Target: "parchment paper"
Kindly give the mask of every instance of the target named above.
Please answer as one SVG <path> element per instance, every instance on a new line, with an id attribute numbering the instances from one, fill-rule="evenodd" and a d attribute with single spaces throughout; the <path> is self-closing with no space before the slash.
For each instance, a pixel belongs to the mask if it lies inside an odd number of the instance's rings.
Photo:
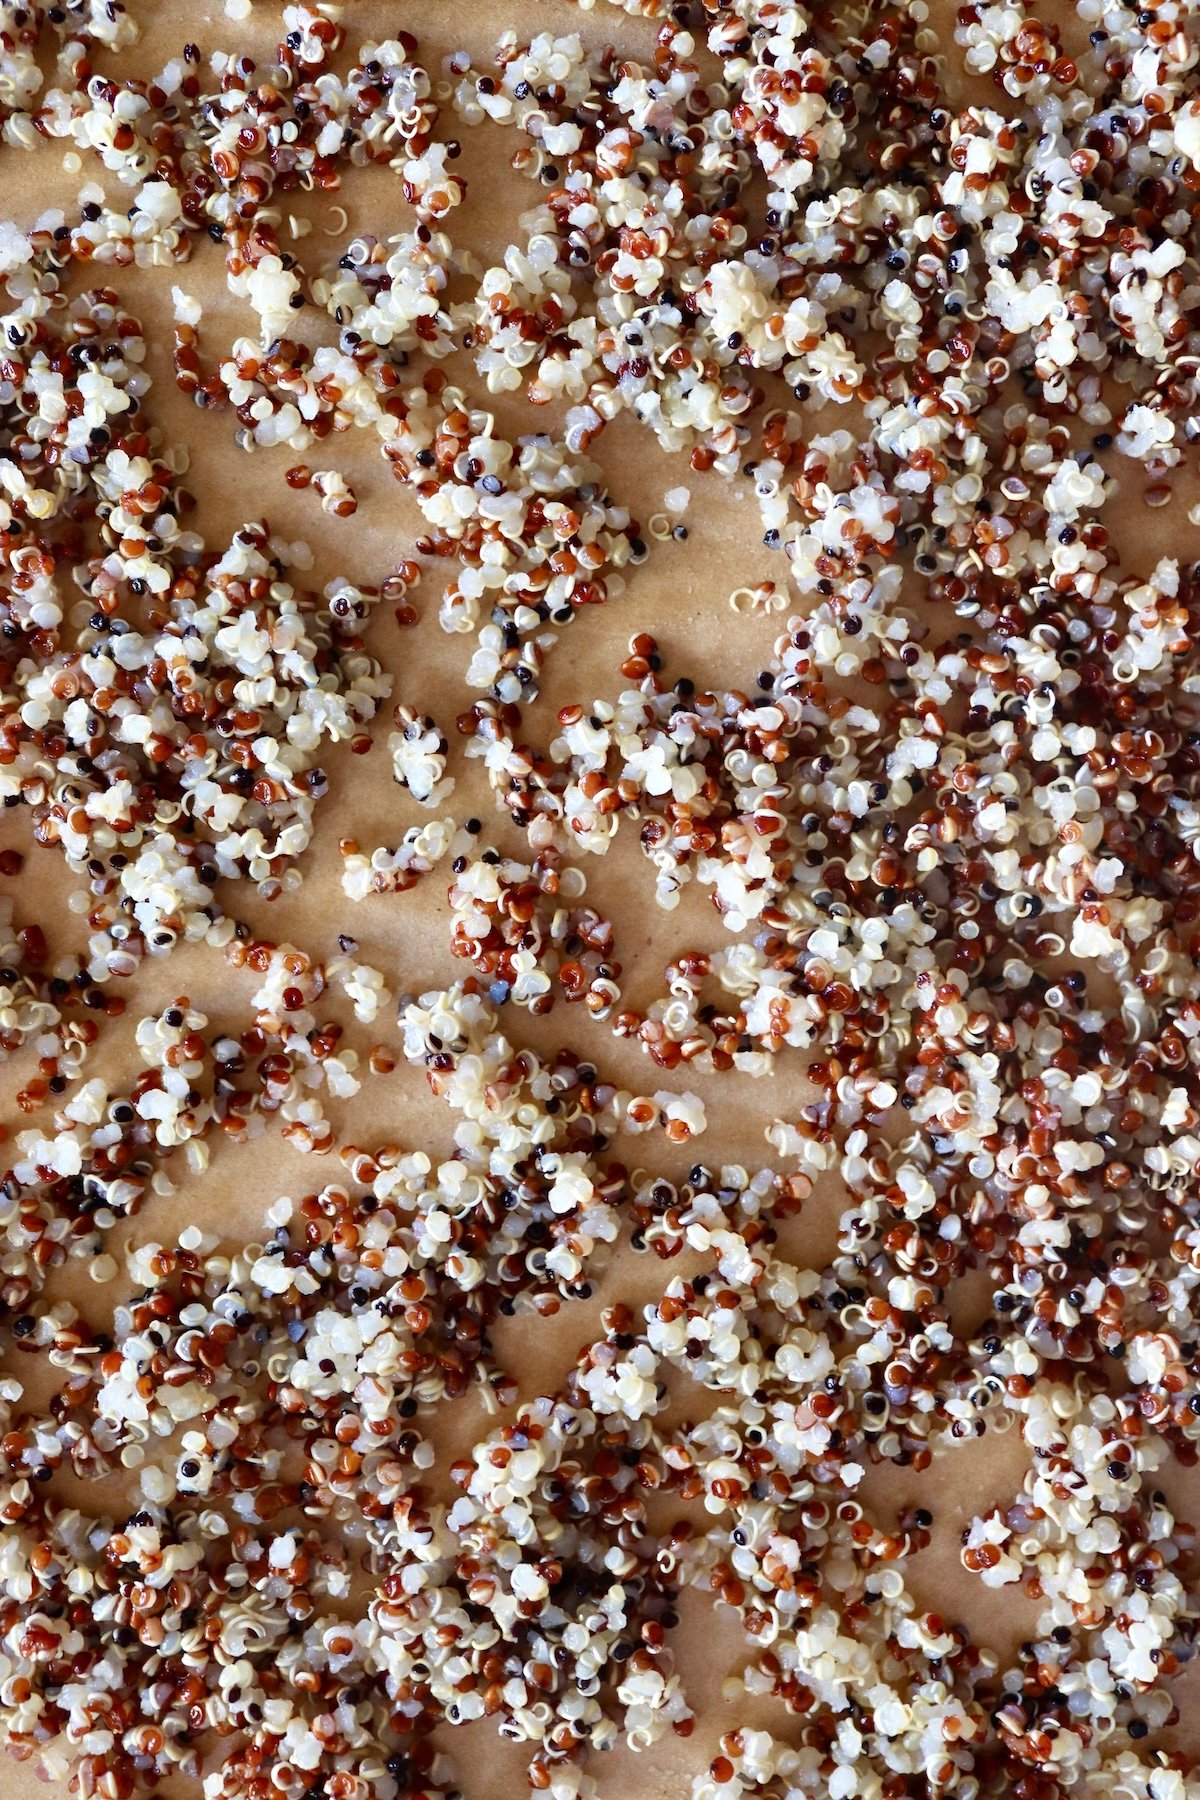
<path id="1" fill-rule="evenodd" d="M 668 669 L 704 685 L 751 686 L 785 620 L 736 617 L 726 602 L 731 589 L 766 577 L 785 583 L 783 559 L 767 550 L 749 485 L 695 474 L 626 418 L 607 428 L 595 448 L 616 497 L 645 522 L 673 485 L 691 489 L 687 542 L 657 545 L 621 600 L 582 612 L 550 654 L 541 697 L 526 714 L 530 741 L 546 742 L 558 706 L 620 691 L 619 665 L 631 633 L 648 628 L 659 638 Z M 169 442 L 190 447 L 197 527 L 212 547 L 252 517 L 313 546 L 312 586 L 340 575 L 377 584 L 410 550 L 423 524 L 366 431 L 328 440 L 304 460 L 343 468 L 360 500 L 350 520 L 328 519 L 312 492 L 292 491 L 282 478 L 295 452 L 239 452 L 232 413 L 201 412 L 176 392 L 171 374 L 171 284 L 177 282 L 203 302 L 203 360 L 258 323 L 225 289 L 222 248 L 200 238 L 192 262 L 177 270 L 77 272 L 79 285 L 112 284 L 148 328 L 151 410 Z M 428 816 L 393 782 L 386 746 L 392 707 L 383 704 L 365 758 L 338 751 L 322 760 L 331 777 L 298 893 L 266 905 L 246 882 L 219 889 L 224 906 L 264 935 L 334 957 L 338 931 L 350 931 L 397 996 L 443 985 L 470 972 L 450 956 L 446 879 L 440 868 L 410 893 L 351 903 L 341 894 L 338 838 L 354 836 L 366 852 Z M 1032 1628 L 1037 1609 L 1019 1593 L 990 1591 L 959 1565 L 959 1535 L 970 1516 L 1012 1498 L 1026 1458 L 1015 1430 L 944 1453 L 925 1477 L 890 1467 L 872 1469 L 858 1494 L 882 1521 L 913 1503 L 935 1512 L 934 1544 L 904 1566 L 912 1592 L 1005 1657 Z M 801 1061 L 781 1057 L 774 1078 L 662 1074 L 639 1052 L 561 1002 L 545 1020 L 508 1008 L 505 1030 L 534 1049 L 566 1041 L 634 1091 L 692 1087 L 704 1098 L 710 1127 L 699 1143 L 673 1149 L 659 1133 L 617 1146 L 627 1161 L 679 1176 L 696 1160 L 771 1163 L 763 1131 L 772 1118 L 791 1115 L 806 1095 Z M 672 1643 L 699 1722 L 692 1739 L 592 1759 L 602 1794 L 617 1800 L 676 1800 L 712 1757 L 720 1734 L 736 1724 L 762 1724 L 787 1739 L 790 1719 L 779 1703 L 730 1704 L 721 1684 L 746 1658 L 737 1619 L 698 1593 L 685 1593 Z M 430 71 L 460 45 L 479 53 L 505 28 L 574 30 L 648 61 L 655 27 L 602 4 L 585 14 L 566 0 L 375 0 L 346 7 L 350 44 L 410 30 Z M 403 632 L 381 604 L 367 643 L 395 676 L 394 695 L 430 712 L 450 737 L 455 816 L 478 815 L 496 844 L 521 850 L 452 728 L 470 699 L 462 678 L 474 639 L 444 636 L 435 619 L 440 588 L 453 565 L 436 564 L 416 593 L 422 623 Z M 282 1192 L 298 1198 L 343 1174 L 335 1158 L 300 1157 L 271 1131 L 251 1145 L 232 1149 L 214 1138 L 211 1168 L 171 1196 L 148 1204 L 129 1230 L 165 1241 L 194 1219 L 243 1241 L 261 1233 L 266 1207 Z M 654 907 L 652 871 L 627 828 L 606 858 L 583 857 L 590 901 L 615 920 L 624 987 L 635 1005 L 661 991 L 664 967 L 680 949 L 714 947 L 728 934 L 713 908 L 690 887 L 674 914 Z M 566 1304 L 551 1321 L 505 1320 L 493 1338 L 529 1396 L 557 1386 L 613 1299 L 641 1306 L 678 1267 L 621 1246 L 591 1300 Z M 142 970 L 125 1020 L 108 1030 L 87 1071 L 127 1080 L 140 1066 L 131 1042 L 137 1018 L 181 995 L 229 1024 L 247 1013 L 253 978 L 230 972 L 220 953 L 184 948 Z M 280 6 L 258 3 L 247 26 L 232 24 L 213 0 L 130 0 L 143 22 L 142 44 L 122 57 L 122 71 L 151 75 L 191 38 L 204 52 L 237 46 L 264 58 L 280 34 Z M 455 1115 L 429 1095 L 423 1072 L 401 1062 L 389 1077 L 370 1076 L 351 1104 L 327 1103 L 342 1143 L 400 1142 L 447 1154 Z M 469 198 L 450 223 L 481 259 L 498 260 L 541 190 L 507 169 L 516 133 L 461 130 Z M 26 852 L 25 871 L 0 886 L 15 897 L 18 920 L 39 919 L 58 954 L 83 942 L 82 923 L 65 908 L 73 884 L 57 852 L 32 847 L 23 810 L 0 815 L 0 843 Z M 306 267 L 334 259 L 336 239 L 321 231 L 334 204 L 346 207 L 350 226 L 384 237 L 408 219 L 397 177 L 379 169 L 349 173 L 337 195 L 297 197 L 294 210 L 317 228 L 291 247 Z M 80 183 L 104 178 L 98 164 L 68 175 L 60 142 L 28 155 L 0 148 L 0 211 L 26 224 L 53 204 L 75 217 Z M 528 1747 L 506 1743 L 486 1721 L 440 1734 L 456 1761 L 465 1800 L 523 1794 Z M 1163 549 L 1194 556 L 1196 534 L 1185 522 L 1190 486 L 1163 512 L 1146 511 L 1127 461 L 1110 529 L 1128 528 L 1128 566 L 1147 571 Z M 782 1247 L 802 1263 L 820 1266 L 833 1251 L 842 1196 L 832 1181 L 789 1228 Z M 965 77 L 952 41 L 953 9 L 938 0 L 931 19 L 951 60 L 953 98 L 1017 110 L 991 83 Z M 461 1401 L 429 1428 L 449 1464 L 483 1429 L 482 1415 Z M 30 1124 L 14 1100 L 32 1068 L 20 1057 L 0 1069 L 0 1119 L 13 1134 Z M 71 1269 L 60 1285 L 92 1320 L 108 1313 L 125 1280 L 98 1289 Z M 120 1481 L 82 1485 L 60 1476 L 53 1492 L 93 1511 L 123 1505 Z M 1200 1518 L 1200 1480 L 1171 1466 L 1159 1481 L 1182 1517 Z M 548 417 L 517 400 L 490 401 L 507 431 L 548 429 Z M 954 1301 L 967 1325 L 989 1312 L 986 1282 L 965 1280 Z M 26 1800 L 37 1791 L 32 1767 L 3 1766 L 3 1793 Z M 374 1027 L 348 1026 L 356 1047 L 395 1038 L 391 1007 Z M 677 1417 L 700 1417 L 715 1398 L 696 1388 L 674 1399 Z M 19 1357 L 16 1371 L 37 1396 L 45 1377 L 35 1358 Z M 180 1779 L 162 1790 L 194 1800 L 198 1784 Z M 331 988 L 320 1013 L 350 1018 Z M 1085 27 L 1062 7 L 1068 45 Z M 1185 1714 L 1190 1673 L 1178 1680 Z M 1188 1741 L 1181 1724 L 1164 1741 Z"/>

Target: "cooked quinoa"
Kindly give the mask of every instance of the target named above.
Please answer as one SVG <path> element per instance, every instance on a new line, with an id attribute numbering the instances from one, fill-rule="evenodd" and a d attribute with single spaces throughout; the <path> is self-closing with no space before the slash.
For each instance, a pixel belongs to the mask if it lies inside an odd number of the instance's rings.
<path id="1" fill-rule="evenodd" d="M 525 1748 L 530 1789 L 563 1800 L 619 1793 L 604 1753 L 705 1734 L 676 1659 L 682 1593 L 696 1588 L 743 1628 L 726 1695 L 776 1726 L 736 1725 L 693 1761 L 692 1799 L 1200 1800 L 1200 1772 L 1174 1732 L 1200 1614 L 1196 1533 L 1158 1484 L 1200 1441 L 1200 594 L 1186 479 L 1200 432 L 1200 4 L 1086 1 L 1040 20 L 1015 1 L 962 6 L 951 36 L 923 0 L 808 8 L 775 0 L 553 4 L 531 38 L 489 9 L 489 50 L 425 48 L 395 4 L 396 37 L 363 43 L 352 5 L 227 5 L 203 25 L 227 50 L 166 42 L 149 3 L 1 1 L 0 478 L 0 793 L 17 847 L 0 851 L 0 1043 L 18 1119 L 0 1154 L 0 1721 L 14 1751 L 84 1800 L 124 1800 L 181 1771 L 215 1800 L 456 1800 L 454 1727 L 475 1721 Z M 964 1444 L 1009 1433 L 1024 1449 L 1017 1487 L 968 1519 L 959 1560 L 983 1588 L 1018 1592 L 1032 1623 L 1011 1657 L 921 1601 L 910 1572 L 936 1530 L 943 1471 Z M 715 491 L 744 493 L 764 554 L 739 587 L 706 588 L 726 649 L 717 681 L 642 576 L 679 557 Z M 248 519 L 224 541 L 157 418 L 139 293 L 171 319 L 177 389 L 219 422 Z M 254 1192 L 254 1239 L 234 1242 L 202 1215 L 166 1240 L 155 1209 L 264 1137 L 326 1160 L 307 1193 Z M 654 1299 L 600 1306 L 572 1363 L 524 1393 L 501 1345 L 593 1300 L 618 1245 L 658 1270 Z M 362 920 L 436 886 L 442 934 L 419 992 L 361 952 Z M 457 711 L 446 711 L 378 647 L 379 622 L 468 640 Z M 524 191 L 518 237 L 492 261 L 464 227 L 480 133 Z M 360 549 L 362 440 L 421 520 L 383 578 Z M 340 822 L 337 747 L 390 765 L 397 822 L 367 843 Z M 630 843 L 661 913 L 717 920 L 706 947 L 599 898 L 601 857 Z M 336 917 L 320 943 L 289 936 L 313 842 L 337 845 Z M 756 1166 L 723 1159 L 723 1130 L 754 1081 L 779 1096 Z M 75 949 L 51 946 L 28 858 L 49 849 L 69 874 Z M 453 1147 L 424 1144 L 386 1084 L 409 1067 L 426 1075 Z M 209 969 L 225 1010 L 141 998 L 162 962 Z M 266 523 L 277 491 L 291 490 L 344 572 L 319 584 L 311 545 Z M 832 1256 L 805 1259 L 788 1227 L 825 1193 L 844 1196 Z M 619 608 L 628 648 L 610 672 L 573 650 L 594 608 Z M 397 190 L 386 235 L 350 224 L 353 186 L 373 169 Z M 653 443 L 663 479 L 648 496 L 605 448 L 624 429 Z M 50 156 L 76 196 L 33 217 L 24 188 Z M 876 1473 L 920 1476 L 927 1502 L 880 1513 Z M 479 1414 L 469 1454 L 443 1455 L 442 1427 Z M 65 1478 L 106 1479 L 95 1513 L 61 1494 Z M 345 1121 L 362 1095 L 376 1124 L 368 1144 Z M 124 1074 L 101 1059 L 127 1015 Z"/>

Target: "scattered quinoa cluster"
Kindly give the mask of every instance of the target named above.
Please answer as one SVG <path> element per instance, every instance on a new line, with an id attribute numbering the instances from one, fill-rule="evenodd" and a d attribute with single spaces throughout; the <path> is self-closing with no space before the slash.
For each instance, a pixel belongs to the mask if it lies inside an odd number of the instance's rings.
<path id="1" fill-rule="evenodd" d="M 607 1793 L 603 1751 L 696 1738 L 694 1799 L 1200 1800 L 1200 1770 L 1175 1733 L 1200 1621 L 1200 1543 L 1158 1479 L 1200 1457 L 1200 563 L 1145 547 L 1141 508 L 1170 508 L 1200 438 L 1200 3 L 1081 0 L 1061 25 L 1012 0 L 962 6 L 952 49 L 920 0 L 692 0 L 550 7 L 551 29 L 468 51 L 353 38 L 350 6 L 225 7 L 259 49 L 176 46 L 152 80 L 125 67 L 153 6 L 0 1 L 0 159 L 53 159 L 81 181 L 75 206 L 0 221 L 0 871 L 0 1045 L 21 1117 L 0 1157 L 0 1722 L 13 1750 L 85 1800 L 125 1800 L 182 1771 L 213 1800 L 459 1800 L 450 1727 L 478 1722 L 526 1748 L 530 1790 L 569 1800 Z M 340 746 L 389 757 L 398 823 L 375 842 L 336 838 L 349 925 L 440 883 L 448 956 L 413 993 L 340 928 L 335 946 L 290 941 L 289 912 Z M 718 483 L 747 495 L 770 575 L 704 601 L 779 622 L 759 668 L 727 617 L 721 679 L 639 595 L 645 562 L 664 580 Z M 961 1530 L 960 1563 L 982 1590 L 1013 1588 L 1030 1625 L 1010 1657 L 927 1605 L 920 1570 L 956 1447 L 1012 1432 L 1025 1473 Z M 175 384 L 248 454 L 259 514 L 215 542 L 157 415 L 137 294 L 170 294 Z M 302 1197 L 262 1194 L 260 1242 L 156 1225 L 155 1204 L 202 1184 L 214 1148 L 266 1135 L 331 1161 Z M 671 946 L 648 972 L 644 926 L 587 898 L 594 860 L 635 837 L 661 910 L 698 891 L 720 925 L 720 949 Z M 745 1644 L 725 1696 L 777 1721 L 707 1739 L 676 1652 L 685 1589 L 736 1618 Z M 437 576 L 439 628 L 467 640 L 459 707 L 445 712 L 378 651 L 380 614 L 418 626 L 417 586 Z M 412 530 L 385 580 L 364 559 L 338 439 L 366 432 Z M 515 241 L 488 267 L 459 211 L 493 153 L 527 191 Z M 138 970 L 179 948 L 218 971 L 219 1021 L 184 994 L 140 1017 Z M 629 647 L 604 692 L 560 640 L 585 607 L 621 608 Z M 722 1116 L 754 1077 L 777 1085 L 760 1166 L 721 1161 Z M 347 572 L 312 586 L 313 550 L 271 530 L 271 484 L 307 495 Z M 523 1392 L 512 1335 L 576 1308 L 581 1348 Z M 35 920 L 34 856 L 65 861 L 82 941 L 68 952 Z M 654 441 L 669 484 L 649 514 L 604 446 L 618 420 Z M 413 1142 L 389 1079 L 417 1070 L 451 1123 L 444 1155 Z M 337 199 L 370 166 L 395 181 L 394 232 L 353 231 Z M 644 1304 L 603 1285 L 617 1247 L 662 1268 Z M 842 1195 L 835 1251 L 804 1261 L 795 1222 Z M 881 1510 L 879 1474 L 924 1475 L 929 1504 Z M 204 309 L 188 264 L 224 273 L 230 305 Z M 133 1001 L 124 1080 L 97 1072 Z M 646 1052 L 645 1092 L 612 1074 L 624 1043 Z M 278 903 L 278 942 L 242 919 L 250 898 Z M 77 1264 L 107 1306 L 66 1297 Z"/>

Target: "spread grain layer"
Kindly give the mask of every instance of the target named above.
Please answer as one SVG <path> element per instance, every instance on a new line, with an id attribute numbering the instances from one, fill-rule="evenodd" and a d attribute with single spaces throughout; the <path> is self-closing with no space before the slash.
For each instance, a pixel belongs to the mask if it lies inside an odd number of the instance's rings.
<path id="1" fill-rule="evenodd" d="M 1200 1800 L 1193 1650 L 1200 1613 L 1200 566 L 1200 3 L 849 0 L 808 8 L 778 0 L 0 3 L 0 1729 L 20 1763 L 4 1791 L 31 1800 L 39 1773 L 81 1800 L 506 1800 L 529 1789 L 557 1800 Z"/>

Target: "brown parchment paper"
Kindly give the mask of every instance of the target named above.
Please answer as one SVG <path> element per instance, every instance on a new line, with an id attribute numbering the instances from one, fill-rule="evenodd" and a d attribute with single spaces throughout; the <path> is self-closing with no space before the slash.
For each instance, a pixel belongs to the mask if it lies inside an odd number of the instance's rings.
<path id="1" fill-rule="evenodd" d="M 786 582 L 782 560 L 766 549 L 750 484 L 697 475 L 625 417 L 606 429 L 594 450 L 615 495 L 645 523 L 671 486 L 689 487 L 688 541 L 657 545 L 621 600 L 583 611 L 550 654 L 541 696 L 526 715 L 529 740 L 544 743 L 559 705 L 620 691 L 619 663 L 634 631 L 656 634 L 670 670 L 705 685 L 751 686 L 785 620 L 737 617 L 726 603 L 731 590 L 764 577 Z M 171 284 L 202 300 L 203 361 L 258 322 L 225 288 L 222 248 L 200 238 L 191 263 L 173 269 L 75 272 L 79 286 L 112 285 L 146 326 L 153 387 L 148 410 L 170 443 L 189 447 L 197 526 L 211 547 L 252 518 L 313 547 L 312 586 L 340 575 L 376 584 L 406 555 L 423 527 L 415 505 L 392 478 L 372 432 L 350 433 L 304 455 L 312 465 L 342 467 L 360 499 L 356 516 L 337 521 L 283 481 L 295 452 L 238 450 L 232 413 L 204 413 L 177 394 L 171 374 Z M 267 905 L 245 883 L 224 885 L 222 904 L 256 931 L 331 959 L 339 930 L 350 931 L 397 996 L 446 984 L 468 971 L 450 956 L 446 880 L 440 869 L 409 893 L 352 903 L 341 894 L 339 837 L 355 837 L 366 852 L 428 816 L 392 780 L 386 747 L 392 702 L 376 718 L 370 755 L 339 750 L 322 759 L 331 776 L 298 892 Z M 1019 1593 L 990 1591 L 959 1565 L 959 1535 L 972 1514 L 1008 1500 L 1021 1481 L 1026 1456 L 1015 1431 L 944 1452 L 925 1476 L 891 1466 L 870 1470 L 858 1494 L 882 1521 L 914 1502 L 934 1512 L 934 1543 L 904 1566 L 913 1594 L 1004 1656 L 1031 1630 L 1038 1609 Z M 698 1143 L 674 1149 L 659 1134 L 615 1147 L 631 1163 L 682 1176 L 693 1161 L 770 1163 L 763 1128 L 807 1097 L 802 1061 L 780 1057 L 774 1077 L 663 1075 L 639 1052 L 561 1003 L 545 1020 L 510 1008 L 503 1026 L 517 1044 L 570 1043 L 635 1092 L 674 1085 L 701 1093 L 710 1125 Z M 589 1765 L 611 1800 L 677 1800 L 713 1756 L 719 1735 L 736 1724 L 761 1724 L 787 1739 L 790 1718 L 777 1702 L 727 1702 L 721 1685 L 746 1658 L 737 1619 L 701 1594 L 685 1592 L 672 1644 L 699 1721 L 690 1741 L 669 1736 L 641 1756 L 620 1750 Z M 603 3 L 587 14 L 566 0 L 351 0 L 344 14 L 351 46 L 404 29 L 416 34 L 431 72 L 458 46 L 482 54 L 504 29 L 574 31 L 648 61 L 655 27 Z M 168 1241 L 192 1220 L 246 1242 L 262 1232 L 266 1209 L 280 1193 L 297 1198 L 342 1175 L 335 1160 L 299 1156 L 273 1131 L 238 1149 L 212 1139 L 212 1166 L 198 1179 L 169 1163 L 178 1191 L 146 1205 L 127 1235 Z M 520 849 L 452 728 L 471 698 L 462 678 L 475 638 L 443 635 L 435 611 L 449 565 L 433 566 L 416 594 L 422 623 L 404 632 L 381 605 L 367 643 L 394 675 L 394 695 L 430 712 L 449 737 L 457 789 L 444 810 L 481 817 L 496 844 Z M 627 828 L 605 858 L 583 857 L 589 900 L 615 920 L 624 987 L 635 1005 L 661 990 L 663 967 L 682 949 L 714 947 L 728 935 L 712 907 L 689 886 L 673 914 L 653 905 L 653 873 Z M 567 1303 L 552 1320 L 502 1320 L 493 1338 L 528 1396 L 556 1387 L 614 1299 L 641 1307 L 677 1268 L 620 1246 L 591 1300 Z M 183 994 L 222 1024 L 245 1018 L 254 978 L 230 971 L 219 952 L 183 948 L 139 972 L 125 1019 L 107 1029 L 85 1072 L 125 1080 L 139 1067 L 132 1036 L 138 1018 Z M 204 52 L 237 47 L 265 61 L 281 32 L 281 5 L 265 0 L 240 27 L 212 0 L 126 0 L 142 24 L 142 43 L 121 57 L 120 72 L 151 76 L 191 38 Z M 506 166 L 518 137 L 490 128 L 460 131 L 469 196 L 449 227 L 483 261 L 498 261 L 541 191 Z M 350 1104 L 327 1103 L 341 1143 L 401 1142 L 448 1154 L 455 1118 L 402 1059 L 389 1077 L 369 1075 Z M 289 246 L 310 273 L 335 261 L 340 239 L 328 231 L 334 205 L 346 207 L 348 228 L 384 236 L 403 227 L 409 214 L 393 172 L 350 171 L 336 195 L 296 196 L 287 209 L 314 221 L 314 233 Z M 56 955 L 83 943 L 84 925 L 66 906 L 74 884 L 56 852 L 33 847 L 22 810 L 0 814 L 0 843 L 27 854 L 21 876 L 0 883 L 15 899 L 18 922 L 39 921 Z M 0 213 L 27 225 L 53 205 L 76 217 L 81 182 L 107 179 L 98 163 L 68 174 L 58 141 L 27 154 L 0 147 Z M 1197 535 L 1185 518 L 1197 488 L 1182 482 L 1172 506 L 1152 513 L 1141 504 L 1141 472 L 1112 463 L 1123 484 L 1111 521 L 1131 568 L 1147 571 L 1161 552 L 1195 557 Z M 528 1747 L 506 1743 L 486 1721 L 440 1732 L 468 1800 L 522 1795 Z M 804 1265 L 821 1266 L 833 1252 L 842 1198 L 835 1179 L 815 1194 L 780 1246 Z M 990 83 L 967 77 L 953 42 L 953 8 L 935 0 L 930 15 L 948 56 L 951 103 L 1016 107 Z M 486 1428 L 482 1413 L 464 1399 L 427 1426 L 448 1466 Z M 54 1492 L 89 1511 L 120 1510 L 127 1492 L 117 1478 L 85 1485 L 57 1476 Z M 93 1321 L 109 1313 L 126 1280 L 96 1288 L 72 1266 L 58 1283 Z M 14 1097 L 32 1071 L 20 1057 L 0 1067 L 0 1120 L 12 1134 L 29 1126 Z M 553 429 L 554 418 L 515 399 L 487 400 L 505 433 Z M 1182 1518 L 1200 1518 L 1200 1479 L 1169 1465 L 1159 1481 Z M 967 1328 L 990 1311 L 986 1282 L 967 1279 L 953 1298 Z M 1 1763 L 0 1790 L 10 1800 L 29 1800 L 38 1788 L 33 1766 Z M 348 1026 L 357 1049 L 396 1038 L 390 1006 L 373 1027 Z M 715 1398 L 696 1388 L 672 1396 L 677 1418 L 700 1417 Z M 34 1357 L 18 1357 L 13 1368 L 37 1399 L 46 1375 Z M 1042 9 L 1061 19 L 1068 48 L 1086 31 L 1070 5 Z M 1191 1674 L 1177 1681 L 1184 1720 L 1163 1741 L 1187 1742 Z M 178 1778 L 161 1791 L 195 1800 L 199 1784 Z M 322 1014 L 349 1018 L 332 989 L 321 1001 Z M 300 317 L 309 333 L 330 328 L 309 309 Z M 859 424 L 842 413 L 812 429 Z"/>

